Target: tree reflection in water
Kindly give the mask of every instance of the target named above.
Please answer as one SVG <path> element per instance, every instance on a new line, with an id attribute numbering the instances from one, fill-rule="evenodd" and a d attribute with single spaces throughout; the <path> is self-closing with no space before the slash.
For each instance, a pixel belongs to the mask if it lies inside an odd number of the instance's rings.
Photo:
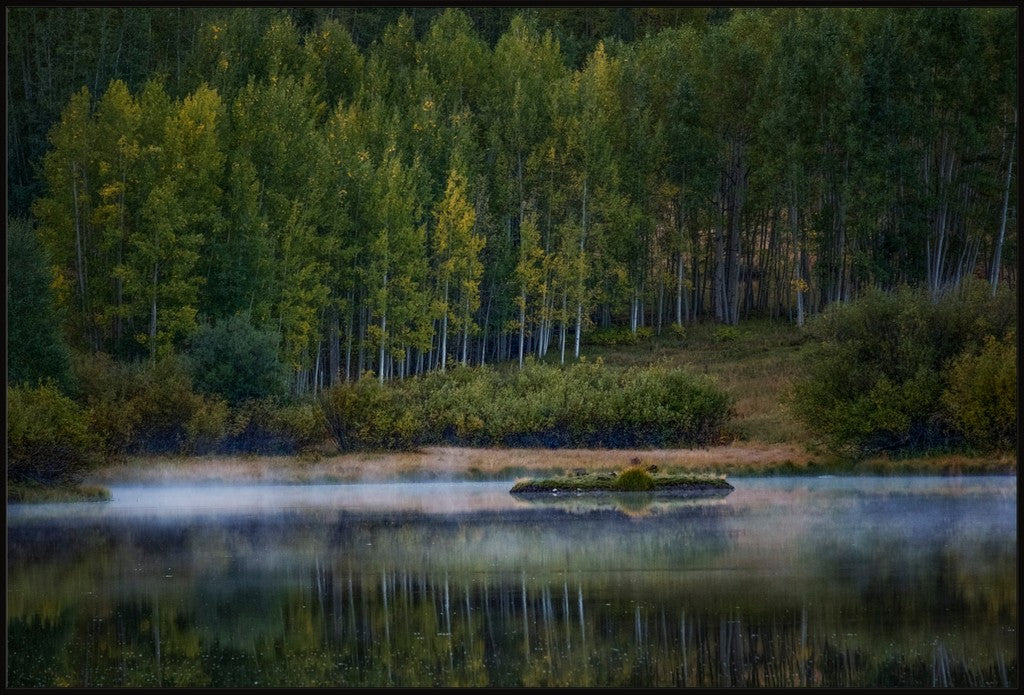
<path id="1" fill-rule="evenodd" d="M 905 523 L 863 525 L 845 544 L 795 515 L 774 529 L 748 510 L 709 502 L 645 510 L 579 506 L 441 515 L 326 511 L 259 514 L 239 518 L 168 523 L 108 520 L 79 524 L 32 521 L 9 528 L 8 645 L 10 686 L 232 687 L 243 686 L 856 686 L 1017 686 L 1015 535 L 996 513 L 979 526 L 963 521 L 978 510 L 943 509 L 943 528 Z"/>

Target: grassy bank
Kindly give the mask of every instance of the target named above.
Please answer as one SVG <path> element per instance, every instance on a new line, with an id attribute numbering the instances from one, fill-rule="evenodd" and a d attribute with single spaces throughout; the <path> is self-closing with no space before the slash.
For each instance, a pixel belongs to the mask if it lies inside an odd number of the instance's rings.
<path id="1" fill-rule="evenodd" d="M 797 446 L 736 443 L 711 448 L 642 450 L 574 449 L 506 449 L 450 447 L 431 447 L 409 452 L 357 452 L 316 457 L 265 456 L 139 457 L 91 471 L 87 482 L 100 486 L 121 483 L 173 484 L 179 482 L 305 484 L 446 480 L 509 481 L 524 477 L 564 476 L 581 469 L 591 473 L 616 472 L 638 461 L 644 465 L 656 465 L 665 474 L 712 474 L 738 478 L 747 476 L 931 474 L 940 475 L 1013 474 L 1017 460 L 1011 453 L 986 456 L 945 455 L 898 460 L 878 459 L 856 462 L 813 455 Z"/>
<path id="2" fill-rule="evenodd" d="M 47 486 L 27 483 L 8 483 L 7 496 L 8 502 L 35 503 L 91 502 L 108 500 L 112 497 L 110 491 L 104 486 L 92 484 Z"/>
<path id="3" fill-rule="evenodd" d="M 356 451 L 339 453 L 330 441 L 297 455 L 214 454 L 202 455 L 130 455 L 87 472 L 85 482 L 100 485 L 122 482 L 169 483 L 179 481 L 288 483 L 349 482 L 412 480 L 511 480 L 525 476 L 559 476 L 582 468 L 589 472 L 617 471 L 637 460 L 667 473 L 708 473 L 731 476 L 929 474 L 946 475 L 1013 474 L 1018 463 L 1013 451 L 983 454 L 945 453 L 898 457 L 877 456 L 860 459 L 838 457 L 817 445 L 808 431 L 789 413 L 788 404 L 796 377 L 800 374 L 802 352 L 813 347 L 799 329 L 785 322 L 751 321 L 737 328 L 704 324 L 687 327 L 682 336 L 668 332 L 627 346 L 588 346 L 584 353 L 590 363 L 601 357 L 608 371 L 655 366 L 662 370 L 680 370 L 706 378 L 732 401 L 733 418 L 725 422 L 716 440 L 694 448 L 552 448 L 542 445 L 511 447 L 443 441 L 404 451 Z M 20 502 L 43 498 L 40 488 L 13 489 Z M 447 400 L 451 409 L 466 399 L 454 398 L 464 386 L 453 379 Z M 67 487 L 54 490 L 51 499 L 81 495 Z M 500 365 L 500 370 L 515 372 L 515 365 Z"/>

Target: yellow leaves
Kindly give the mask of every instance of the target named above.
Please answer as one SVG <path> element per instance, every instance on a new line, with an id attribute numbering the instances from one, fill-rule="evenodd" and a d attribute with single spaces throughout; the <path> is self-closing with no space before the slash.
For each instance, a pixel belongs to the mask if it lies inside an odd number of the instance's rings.
<path id="1" fill-rule="evenodd" d="M 50 285 L 51 290 L 53 291 L 57 302 L 63 305 L 69 302 L 72 294 L 72 282 L 69 276 L 70 274 L 58 265 L 51 266 L 52 279 Z"/>
<path id="2" fill-rule="evenodd" d="M 434 102 L 429 98 L 424 101 L 422 107 L 424 111 L 430 111 L 434 106 Z"/>
<path id="3" fill-rule="evenodd" d="M 229 62 L 226 55 L 222 54 L 220 57 L 217 65 L 219 70 L 223 72 L 228 70 Z"/>
<path id="4" fill-rule="evenodd" d="M 800 278 L 794 278 L 791 282 L 791 286 L 794 291 L 799 292 L 804 292 L 808 291 L 809 287 L 808 283 L 804 279 Z"/>
<path id="5" fill-rule="evenodd" d="M 103 200 L 108 201 L 117 197 L 122 192 L 122 186 L 120 182 L 114 182 L 100 187 L 99 194 Z"/>
<path id="6" fill-rule="evenodd" d="M 360 162 L 366 162 L 369 158 L 369 154 L 367 150 L 362 150 L 357 153 L 357 157 Z"/>
<path id="7" fill-rule="evenodd" d="M 104 161 L 100 161 L 98 164 L 99 171 L 101 175 L 107 175 L 110 170 L 110 166 L 108 162 Z"/>

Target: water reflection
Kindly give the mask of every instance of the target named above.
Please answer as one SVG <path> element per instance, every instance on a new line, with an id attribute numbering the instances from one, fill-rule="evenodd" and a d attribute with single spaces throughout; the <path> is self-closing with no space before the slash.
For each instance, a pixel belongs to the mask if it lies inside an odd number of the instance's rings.
<path id="1" fill-rule="evenodd" d="M 444 487 L 427 490 L 435 500 L 417 499 L 414 489 L 306 490 L 314 503 L 263 496 L 268 491 L 239 490 L 218 514 L 190 499 L 192 514 L 161 509 L 140 490 L 115 495 L 112 506 L 51 514 L 11 507 L 8 534 L 9 686 L 428 686 L 432 685 L 709 686 L 1015 686 L 1017 682 L 1015 483 L 1004 478 L 971 481 L 969 488 L 952 481 L 743 481 L 726 500 L 679 500 L 638 510 L 609 503 L 518 504 L 501 496 L 507 484 L 476 484 L 442 513 L 429 511 Z"/>

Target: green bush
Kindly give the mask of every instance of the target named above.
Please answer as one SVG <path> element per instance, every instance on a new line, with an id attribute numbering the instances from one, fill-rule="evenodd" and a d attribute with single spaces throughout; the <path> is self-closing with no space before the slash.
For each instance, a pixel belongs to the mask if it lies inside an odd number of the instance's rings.
<path id="1" fill-rule="evenodd" d="M 203 397 L 192 390 L 191 381 L 184 364 L 178 357 L 167 357 L 154 362 L 126 363 L 116 361 L 103 354 L 77 357 L 73 363 L 80 397 L 89 409 L 90 427 L 100 437 L 104 453 L 113 456 L 129 453 L 179 453 L 200 450 L 211 450 L 222 435 L 226 417 L 224 409 L 215 399 Z"/>
<path id="2" fill-rule="evenodd" d="M 131 409 L 137 414 L 138 420 L 130 451 L 144 453 L 176 453 L 186 450 L 189 437 L 189 424 L 196 413 L 204 409 L 204 398 L 193 391 L 190 378 L 181 360 L 174 358 L 165 358 L 155 362 L 140 364 L 136 374 L 136 388 L 129 402 Z"/>
<path id="3" fill-rule="evenodd" d="M 833 449 L 863 454 L 884 450 L 916 451 L 957 446 L 959 438 L 941 398 L 950 376 L 949 363 L 963 353 L 979 351 L 987 335 L 1003 336 L 1016 325 L 1011 293 L 1003 291 L 992 298 L 986 283 L 971 283 L 959 291 L 945 295 L 934 301 L 925 291 L 904 289 L 891 293 L 872 290 L 856 302 L 835 304 L 808 324 L 808 332 L 818 343 L 806 352 L 805 377 L 796 386 L 791 410 Z"/>
<path id="4" fill-rule="evenodd" d="M 459 368 L 443 373 L 437 372 L 384 387 L 367 378 L 355 384 L 339 385 L 325 392 L 321 401 L 330 430 L 342 450 L 365 448 L 398 448 L 429 444 L 562 447 L 577 446 L 634 447 L 708 443 L 713 441 L 731 413 L 729 399 L 710 384 L 682 372 L 659 367 L 617 371 L 605 368 L 599 361 L 560 368 L 527 360 L 523 368 Z"/>
<path id="5" fill-rule="evenodd" d="M 297 452 L 308 451 L 327 440 L 330 436 L 323 410 L 318 402 L 302 402 L 283 406 L 274 411 L 269 423 L 271 431 L 279 433 L 282 438 L 287 441 L 291 450 Z"/>
<path id="6" fill-rule="evenodd" d="M 108 455 L 121 455 L 132 445 L 140 417 L 130 403 L 135 387 L 134 369 L 131 365 L 116 362 L 103 352 L 92 356 L 76 355 L 73 360 L 73 368 L 79 397 L 89 409 L 89 425 L 100 441 L 103 452 Z"/>
<path id="7" fill-rule="evenodd" d="M 247 315 L 238 314 L 215 323 L 201 325 L 192 339 L 188 352 L 188 364 L 196 389 L 200 393 L 222 397 L 233 406 L 248 400 L 284 396 L 287 385 L 287 370 L 278 358 L 278 333 L 273 330 L 261 330 L 252 325 Z"/>
<path id="8" fill-rule="evenodd" d="M 613 482 L 613 486 L 616 490 L 626 492 L 633 492 L 648 491 L 654 489 L 654 481 L 651 475 L 645 469 L 638 467 L 631 467 L 620 473 Z"/>
<path id="9" fill-rule="evenodd" d="M 717 326 L 713 329 L 713 337 L 718 342 L 734 342 L 740 338 L 740 331 L 738 327 L 729 325 L 723 325 Z"/>
<path id="10" fill-rule="evenodd" d="M 7 386 L 7 474 L 9 482 L 22 483 L 28 482 L 49 485 L 76 481 L 92 459 L 98 440 L 91 432 L 84 409 L 68 397 L 61 394 L 53 382 L 49 381 L 35 387 L 25 386 Z"/>
<path id="11" fill-rule="evenodd" d="M 324 391 L 320 399 L 327 427 L 341 450 L 366 449 L 406 449 L 412 446 L 418 427 L 416 418 L 411 408 L 402 397 L 401 389 L 382 386 L 369 375 L 354 383 L 341 384 Z"/>
<path id="12" fill-rule="evenodd" d="M 641 342 L 649 340 L 653 337 L 654 333 L 653 329 L 649 327 L 640 327 L 635 334 L 627 327 L 612 327 L 610 328 L 599 328 L 584 334 L 584 342 L 589 345 L 608 347 L 627 345 L 635 345 Z"/>
<path id="13" fill-rule="evenodd" d="M 942 398 L 954 425 L 972 445 L 981 449 L 1011 448 L 1015 446 L 1017 413 L 1016 404 L 1017 363 L 1016 332 L 1010 332 L 1001 342 L 989 335 L 980 351 L 964 353 L 953 361 L 949 375 L 949 385 Z"/>
<path id="14" fill-rule="evenodd" d="M 227 431 L 230 415 L 230 410 L 226 401 L 218 398 L 203 398 L 185 423 L 185 438 L 183 452 L 191 454 L 205 454 L 217 451 Z"/>

